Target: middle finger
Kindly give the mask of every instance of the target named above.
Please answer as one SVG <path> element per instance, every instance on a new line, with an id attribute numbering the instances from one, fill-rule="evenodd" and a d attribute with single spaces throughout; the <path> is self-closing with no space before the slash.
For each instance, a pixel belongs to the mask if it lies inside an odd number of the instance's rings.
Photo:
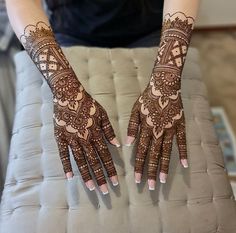
<path id="1" fill-rule="evenodd" d="M 92 140 L 94 144 L 96 150 L 99 155 L 106 170 L 108 177 L 116 176 L 117 174 L 117 172 L 113 162 L 111 154 L 106 144 L 102 135 L 100 135 L 96 132 L 94 136 L 93 134 L 93 138 Z"/>
<path id="2" fill-rule="evenodd" d="M 102 165 L 96 153 L 96 152 L 93 147 L 90 143 L 86 143 L 86 145 L 83 145 L 83 148 L 86 153 L 86 156 L 89 164 L 92 169 L 95 176 L 96 181 L 99 187 L 100 186 L 107 183 L 103 172 Z"/>

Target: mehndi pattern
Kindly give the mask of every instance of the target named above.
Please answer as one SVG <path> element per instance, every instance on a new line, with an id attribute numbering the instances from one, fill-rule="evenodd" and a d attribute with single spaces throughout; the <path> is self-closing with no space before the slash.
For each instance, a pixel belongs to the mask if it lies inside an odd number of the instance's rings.
<path id="1" fill-rule="evenodd" d="M 91 175 L 89 171 L 89 164 L 94 173 L 99 186 L 107 182 L 103 173 L 102 165 L 98 157 L 98 154 L 106 170 L 109 177 L 116 175 L 116 170 L 110 153 L 104 140 L 103 135 L 109 141 L 115 138 L 115 134 L 104 108 L 86 92 L 56 41 L 52 30 L 50 26 L 43 22 L 39 22 L 35 25 L 29 25 L 25 28 L 24 33 L 20 39 L 25 49 L 44 77 L 51 89 L 53 94 L 53 98 L 54 114 L 53 114 L 55 134 L 55 138 L 58 145 L 59 152 L 63 167 L 65 173 L 72 171 L 68 148 L 69 145 L 73 152 L 74 157 L 84 181 L 85 182 L 91 179 Z"/>
<path id="2" fill-rule="evenodd" d="M 180 159 L 187 159 L 186 135 L 185 128 L 185 119 L 181 95 L 181 77 L 193 29 L 194 21 L 193 17 L 187 17 L 183 12 L 177 12 L 172 15 L 168 14 L 164 17 L 160 44 L 158 49 L 154 67 L 151 74 L 150 81 L 145 89 L 133 106 L 128 127 L 128 136 L 136 137 L 140 128 L 140 137 L 137 150 L 135 164 L 135 171 L 142 174 L 145 160 L 148 152 L 149 153 L 148 172 L 149 179 L 156 179 L 158 164 L 160 159 L 160 172 L 168 174 L 170 156 L 173 138 L 176 133 L 177 141 L 180 154 Z"/>

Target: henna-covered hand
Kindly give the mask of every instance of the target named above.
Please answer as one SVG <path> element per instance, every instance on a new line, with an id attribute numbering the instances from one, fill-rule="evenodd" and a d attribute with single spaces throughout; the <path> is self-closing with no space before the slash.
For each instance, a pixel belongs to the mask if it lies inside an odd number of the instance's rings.
<path id="1" fill-rule="evenodd" d="M 115 137 L 115 134 L 105 109 L 87 93 L 75 74 L 57 43 L 51 28 L 43 22 L 39 22 L 36 26 L 32 25 L 28 25 L 25 29 L 24 33 L 21 37 L 21 41 L 29 55 L 45 78 L 53 93 L 53 100 L 54 112 L 53 117 L 54 123 L 55 137 L 59 150 L 60 157 L 64 171 L 68 178 L 68 174 L 73 175 L 68 148 L 70 147 L 72 151 L 82 177 L 87 186 L 90 190 L 94 190 L 94 186 L 90 172 L 89 165 L 95 176 L 97 183 L 104 194 L 108 193 L 106 185 L 106 180 L 103 172 L 102 163 L 114 186 L 118 184 L 117 172 L 113 163 L 111 155 L 106 144 L 103 135 L 110 143 L 120 146 Z"/>
<path id="2" fill-rule="evenodd" d="M 140 183 L 146 157 L 149 152 L 148 171 L 148 182 L 150 190 L 154 190 L 155 186 L 158 166 L 160 160 L 160 181 L 164 184 L 168 171 L 173 139 L 175 134 L 179 150 L 179 156 L 184 167 L 188 167 L 187 160 L 186 135 L 185 128 L 185 120 L 181 95 L 181 76 L 193 28 L 194 20 L 190 17 L 186 17 L 182 12 L 178 12 L 170 16 L 169 14 L 164 17 L 161 40 L 156 59 L 149 83 L 144 91 L 139 97 L 133 106 L 127 132 L 128 137 L 126 142 L 128 146 L 133 142 L 139 131 L 140 135 L 135 160 L 135 175 L 136 183 Z"/>

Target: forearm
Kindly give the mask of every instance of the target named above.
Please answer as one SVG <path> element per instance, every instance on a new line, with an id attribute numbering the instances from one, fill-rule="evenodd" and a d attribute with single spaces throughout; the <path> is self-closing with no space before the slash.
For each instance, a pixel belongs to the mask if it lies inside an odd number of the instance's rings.
<path id="1" fill-rule="evenodd" d="M 163 18 L 163 22 L 166 14 L 171 14 L 171 15 L 177 12 L 182 12 L 187 16 L 192 17 L 194 20 L 196 17 L 198 12 L 200 0 L 190 0 L 192 1 L 186 0 L 166 0 L 164 1 Z"/>
<path id="2" fill-rule="evenodd" d="M 174 29 L 174 21 L 178 21 L 179 24 L 175 24 L 179 27 L 175 29 L 177 29 L 186 35 L 189 43 L 191 38 L 192 32 L 194 28 L 195 20 L 198 12 L 200 0 L 192 0 L 190 5 L 190 0 L 165 0 L 164 3 L 163 16 L 162 37 L 161 39 L 165 39 L 163 37 L 163 32 L 170 28 L 172 23 L 172 29 Z M 172 30 L 173 34 L 176 33 L 174 32 L 176 31 Z M 192 30 L 189 29 L 191 28 Z M 178 16 L 178 20 L 177 19 Z"/>
<path id="3" fill-rule="evenodd" d="M 185 61 L 192 34 L 194 27 L 195 20 L 198 10 L 199 0 L 193 0 L 190 5 L 189 0 L 165 0 L 163 14 L 163 22 L 162 29 L 161 38 L 156 61 L 154 67 L 153 73 L 156 79 L 161 80 L 162 90 L 160 91 L 164 95 L 169 95 L 176 94 L 175 92 L 180 89 L 180 82 L 181 76 Z"/>
<path id="4" fill-rule="evenodd" d="M 40 0 L 34 1 L 25 1 L 22 5 L 22 1 L 14 0 L 7 0 L 6 3 L 9 19 L 14 31 L 27 52 L 49 85 L 52 91 L 54 103 L 60 103 L 62 106 L 69 105 L 70 109 L 74 109 L 74 103 L 82 98 L 83 94 L 82 95 L 83 88 L 66 58 L 57 42 L 56 41 L 52 30 L 50 27 L 49 22 L 40 3 Z M 67 143 L 64 139 L 64 136 L 56 131 L 55 135 L 60 138 L 58 145 L 61 159 L 65 173 L 73 170 L 72 169 L 68 153 Z M 64 114 L 64 109 L 55 104 L 54 109 L 54 116 L 59 122 Z"/>
<path id="5" fill-rule="evenodd" d="M 39 21 L 42 21 L 49 25 L 49 22 L 47 16 L 44 11 L 40 0 L 26 0 L 22 1 L 16 0 L 6 0 L 6 4 L 7 12 L 11 25 L 18 39 L 20 39 L 20 37 L 24 32 L 25 27 L 30 24 L 32 25 L 36 25 Z"/>
<path id="6" fill-rule="evenodd" d="M 14 30 L 18 38 L 33 61 L 48 83 L 54 95 L 60 95 L 64 93 L 59 93 L 58 88 L 64 81 L 64 86 L 69 85 L 72 81 L 72 83 L 76 82 L 78 84 L 76 86 L 77 92 L 81 92 L 83 89 L 82 85 L 79 82 L 73 70 L 65 56 L 56 40 L 53 32 L 51 28 L 47 17 L 41 5 L 40 0 L 34 1 L 30 0 L 26 1 L 25 0 L 23 5 L 22 2 L 15 0 L 7 0 L 6 3 L 9 19 Z M 76 97 L 70 95 L 70 99 L 67 98 L 68 101 L 74 101 Z M 66 99 L 59 98 L 63 101 Z M 71 92 L 75 92 L 74 90 Z M 57 82 L 62 81 L 59 83 Z"/>

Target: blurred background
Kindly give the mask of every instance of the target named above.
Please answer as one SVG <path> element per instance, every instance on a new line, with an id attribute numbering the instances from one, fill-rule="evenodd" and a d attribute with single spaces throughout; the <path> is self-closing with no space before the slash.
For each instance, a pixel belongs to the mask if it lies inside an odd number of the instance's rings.
<path id="1" fill-rule="evenodd" d="M 236 4 L 235 0 L 229 0 L 225 1 L 219 0 L 209 0 L 201 2 L 200 11 L 196 23 L 195 30 L 192 37 L 191 46 L 197 48 L 199 52 L 203 79 L 207 87 L 209 99 L 212 110 L 215 128 L 221 144 L 226 165 L 233 189 L 236 195 L 236 154 L 235 150 L 236 116 L 236 14 Z M 14 118 L 15 94 L 15 81 L 14 58 L 15 53 L 22 49 L 10 26 L 7 17 L 3 0 L 0 0 L 0 130 L 1 134 L 0 141 L 0 197 L 3 188 L 6 172 L 8 160 L 9 147 L 11 135 L 11 131 Z"/>

